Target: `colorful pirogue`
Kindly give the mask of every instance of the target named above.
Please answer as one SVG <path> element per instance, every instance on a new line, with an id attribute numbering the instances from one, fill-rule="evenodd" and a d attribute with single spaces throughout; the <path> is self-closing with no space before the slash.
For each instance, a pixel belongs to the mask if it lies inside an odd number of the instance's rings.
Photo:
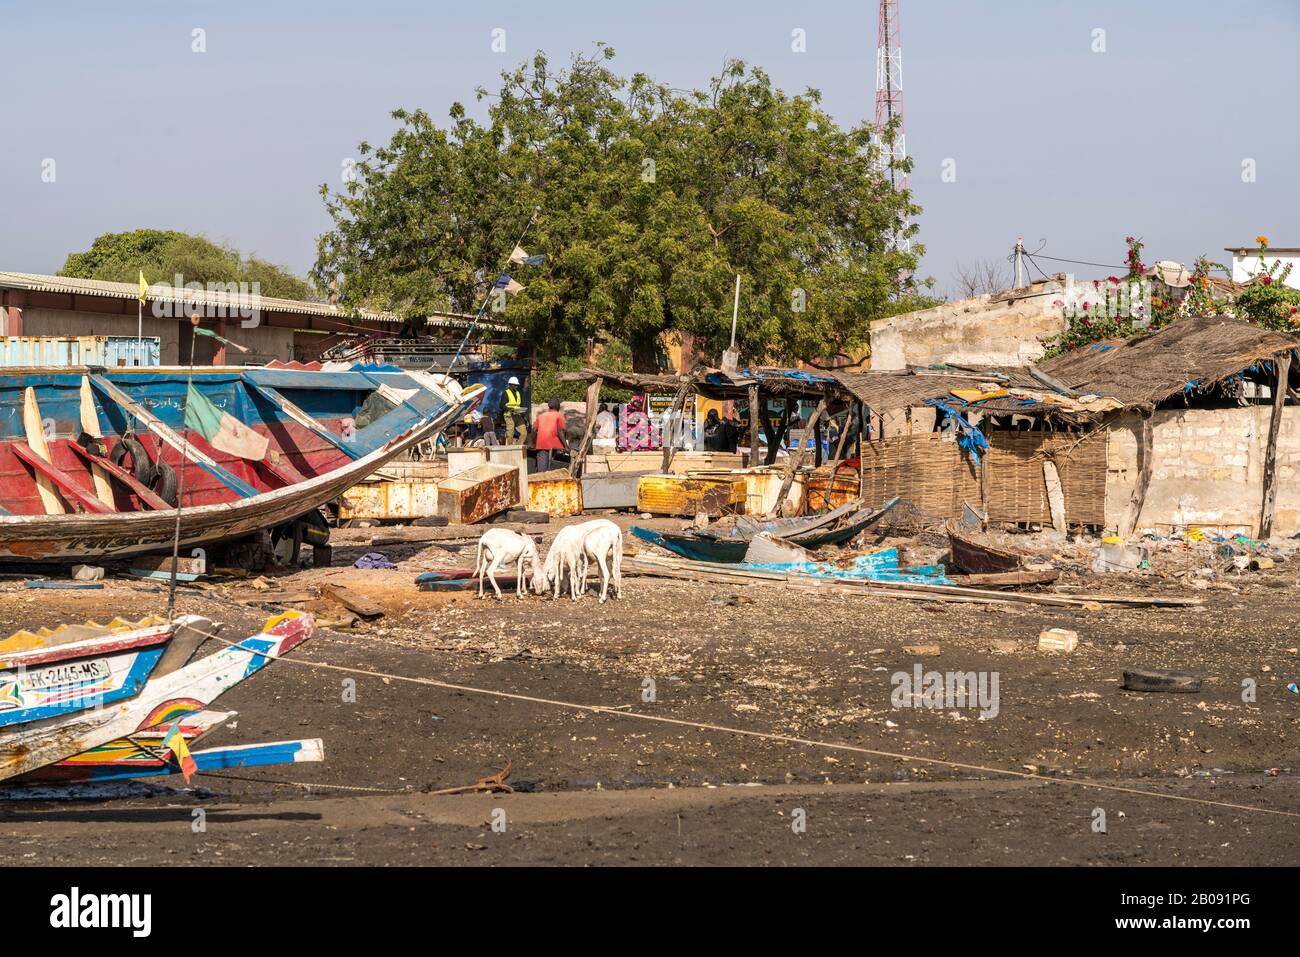
<path id="1" fill-rule="evenodd" d="M 464 388 L 447 377 L 374 366 L 358 366 L 335 371 L 264 367 L 0 369 L 0 560 L 82 560 L 171 550 L 179 504 L 183 547 L 235 539 L 306 516 L 405 450 L 435 437 L 444 427 L 472 410 L 485 394 L 482 385 Z"/>
<path id="2" fill-rule="evenodd" d="M 195 740 L 234 715 L 208 710 L 217 697 L 313 636 L 314 622 L 309 613 L 289 612 L 269 619 L 258 634 L 235 640 L 220 640 L 220 626 L 201 616 L 185 615 L 170 623 L 160 619 L 80 625 L 20 632 L 0 640 L 0 780 L 14 783 L 99 781 L 170 774 L 183 770 L 166 740 L 174 727 L 184 741 Z M 196 771 L 323 759 L 319 739 L 235 746 L 191 753 Z M 201 645 L 214 638 L 221 647 L 206 656 L 194 657 Z"/>

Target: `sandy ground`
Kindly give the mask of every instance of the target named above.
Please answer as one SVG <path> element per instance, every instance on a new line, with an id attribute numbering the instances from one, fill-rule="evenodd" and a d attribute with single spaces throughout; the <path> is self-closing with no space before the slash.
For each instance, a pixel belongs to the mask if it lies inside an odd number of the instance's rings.
<path id="1" fill-rule="evenodd" d="M 1300 677 L 1292 610 L 1297 588 L 1294 564 L 1216 579 L 1201 608 L 1178 610 L 1080 610 L 1025 606 L 966 606 L 848 597 L 628 577 L 622 602 L 480 599 L 415 590 L 419 570 L 472 565 L 472 553 L 408 544 L 384 549 L 399 570 L 309 569 L 273 579 L 268 590 L 242 583 L 182 591 L 177 608 L 227 622 L 232 633 L 251 633 L 281 597 L 301 597 L 325 582 L 344 584 L 385 606 L 384 618 L 347 630 L 322 629 L 293 658 L 621 710 L 606 714 L 280 662 L 225 695 L 217 705 L 240 716 L 205 739 L 204 745 L 321 737 L 325 762 L 200 776 L 189 789 L 169 780 L 89 794 L 18 793 L 0 807 L 0 844 L 10 862 L 32 864 L 200 863 L 453 864 L 767 863 L 824 864 L 1300 864 L 1300 792 L 1295 755 L 1300 698 L 1284 686 Z M 161 611 L 166 595 L 154 584 L 116 580 L 94 593 L 28 591 L 18 582 L 0 583 L 2 629 Z M 927 670 L 997 672 L 1000 692 L 996 715 L 967 708 L 894 708 L 892 676 L 919 663 Z M 1121 671 L 1135 665 L 1198 671 L 1206 682 L 1197 694 L 1142 694 L 1120 691 Z M 890 752 L 889 757 L 640 720 L 638 713 Z M 1064 587 L 1191 594 L 1187 579 L 1163 574 L 1127 582 L 1063 579 Z M 430 795 L 428 790 L 471 784 L 509 764 L 514 794 Z M 1082 643 L 1070 656 L 1040 653 L 1036 635 L 1050 625 L 1076 629 Z M 350 530 L 337 535 L 336 565 L 352 562 L 377 530 Z M 1026 780 L 929 763 L 924 758 L 1023 772 Z M 301 604 L 328 621 L 342 618 L 339 607 L 323 600 Z M 1081 787 L 1082 780 L 1154 792 L 1163 797 Z M 939 644 L 939 656 L 918 658 L 904 646 Z M 1247 679 L 1257 688 L 1254 702 L 1241 700 Z M 355 701 L 345 700 L 346 679 L 355 679 Z"/>

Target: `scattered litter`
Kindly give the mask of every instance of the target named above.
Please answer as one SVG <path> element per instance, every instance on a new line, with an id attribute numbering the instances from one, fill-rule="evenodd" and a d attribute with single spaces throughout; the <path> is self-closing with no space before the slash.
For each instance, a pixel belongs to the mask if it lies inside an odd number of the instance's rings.
<path id="1" fill-rule="evenodd" d="M 96 566 L 84 564 L 73 565 L 71 570 L 73 579 L 80 582 L 90 582 L 103 580 L 105 576 L 105 569 L 101 566 Z"/>
<path id="2" fill-rule="evenodd" d="M 389 560 L 383 553 L 377 552 L 367 552 L 357 559 L 354 563 L 354 567 L 361 569 L 394 569 L 398 566 Z"/>
<path id="3" fill-rule="evenodd" d="M 1076 650 L 1078 645 L 1078 632 L 1061 628 L 1048 628 L 1039 633 L 1038 648 L 1041 651 L 1070 653 Z"/>
<path id="4" fill-rule="evenodd" d="M 1201 688 L 1203 679 L 1194 673 L 1169 669 L 1133 669 L 1124 671 L 1122 689 L 1130 691 L 1153 692 L 1198 692 Z"/>

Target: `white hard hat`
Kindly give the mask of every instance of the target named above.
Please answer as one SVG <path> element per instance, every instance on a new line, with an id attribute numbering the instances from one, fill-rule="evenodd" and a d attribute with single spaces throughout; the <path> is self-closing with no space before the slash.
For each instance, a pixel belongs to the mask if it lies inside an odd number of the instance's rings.
<path id="1" fill-rule="evenodd" d="M 512 385 L 516 385 L 520 384 L 517 377 L 511 376 L 508 381 L 508 384 Z"/>

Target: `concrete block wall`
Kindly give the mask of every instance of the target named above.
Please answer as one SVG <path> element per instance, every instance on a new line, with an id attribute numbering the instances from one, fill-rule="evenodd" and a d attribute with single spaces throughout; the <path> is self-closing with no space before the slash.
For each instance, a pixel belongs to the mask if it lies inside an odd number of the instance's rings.
<path id="1" fill-rule="evenodd" d="M 1271 409 L 1268 404 L 1224 409 L 1160 410 L 1153 421 L 1153 472 L 1138 527 L 1170 528 L 1195 526 L 1211 531 L 1256 535 L 1263 492 L 1263 469 Z M 1118 528 L 1127 512 L 1137 473 L 1137 450 L 1141 419 L 1136 413 L 1124 416 L 1108 433 L 1106 517 L 1108 527 Z M 1278 488 L 1272 533 L 1287 535 L 1300 531 L 1300 417 L 1300 407 L 1288 407 L 1284 410 L 1277 452 Z"/>
<path id="2" fill-rule="evenodd" d="M 1018 294 L 988 294 L 879 320 L 871 326 L 871 370 L 900 370 L 910 366 L 945 362 L 953 364 L 1019 366 L 1030 364 L 1043 356 L 1042 340 L 1058 335 L 1068 326 L 1062 310 L 1054 304 L 1062 295 L 1063 284 L 1053 281 L 1037 284 Z"/>

